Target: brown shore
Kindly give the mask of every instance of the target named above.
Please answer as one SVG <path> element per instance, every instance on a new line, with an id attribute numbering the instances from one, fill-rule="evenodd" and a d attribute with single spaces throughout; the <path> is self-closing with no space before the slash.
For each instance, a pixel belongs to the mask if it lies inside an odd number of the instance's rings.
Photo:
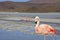
<path id="1" fill-rule="evenodd" d="M 47 3 L 37 4 L 25 2 L 0 2 L 0 12 L 60 12 L 60 4 L 58 3 L 54 3 L 50 4 L 52 3 Z"/>

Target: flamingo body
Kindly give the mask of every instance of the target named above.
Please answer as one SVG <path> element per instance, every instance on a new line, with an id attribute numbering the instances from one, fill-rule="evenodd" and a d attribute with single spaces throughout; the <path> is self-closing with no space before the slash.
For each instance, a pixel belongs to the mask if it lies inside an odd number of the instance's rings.
<path id="1" fill-rule="evenodd" d="M 40 19 L 37 15 L 35 18 L 36 27 L 35 25 L 35 33 L 39 34 L 48 35 L 56 34 L 56 33 L 55 29 L 51 26 L 47 24 L 40 24 L 39 26 L 40 20 Z M 53 37 L 52 39 L 54 40 Z M 45 40 L 45 36 L 44 39 Z"/>
<path id="2" fill-rule="evenodd" d="M 35 32 L 39 34 L 56 34 L 56 32 L 54 28 L 53 29 L 50 25 L 44 24 L 39 25 L 41 26 L 36 26 L 35 28 Z"/>

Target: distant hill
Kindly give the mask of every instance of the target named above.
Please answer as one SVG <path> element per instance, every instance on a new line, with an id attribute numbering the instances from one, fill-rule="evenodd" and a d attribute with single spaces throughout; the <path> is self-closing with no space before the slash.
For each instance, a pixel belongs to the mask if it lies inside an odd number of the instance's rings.
<path id="1" fill-rule="evenodd" d="M 60 0 L 32 0 L 28 2 L 33 3 L 39 3 L 37 4 L 42 3 L 56 3 L 60 2 Z"/>
<path id="2" fill-rule="evenodd" d="M 9 12 L 60 12 L 60 3 L 38 3 L 40 4 L 35 3 L 25 2 L 15 2 L 7 1 L 5 2 L 0 2 L 0 11 Z"/>

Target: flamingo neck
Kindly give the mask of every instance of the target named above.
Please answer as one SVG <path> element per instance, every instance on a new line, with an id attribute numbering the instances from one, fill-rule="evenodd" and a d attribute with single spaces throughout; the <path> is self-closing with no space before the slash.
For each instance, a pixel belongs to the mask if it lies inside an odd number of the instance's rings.
<path id="1" fill-rule="evenodd" d="M 36 27 L 39 27 L 40 21 L 38 21 L 36 25 Z"/>

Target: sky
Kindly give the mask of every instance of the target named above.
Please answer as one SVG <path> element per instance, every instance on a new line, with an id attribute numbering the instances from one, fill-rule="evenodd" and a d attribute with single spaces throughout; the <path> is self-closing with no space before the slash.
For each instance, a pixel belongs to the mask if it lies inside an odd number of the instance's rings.
<path id="1" fill-rule="evenodd" d="M 0 0 L 0 2 L 5 1 L 9 1 L 20 2 L 26 2 L 30 0 Z"/>

